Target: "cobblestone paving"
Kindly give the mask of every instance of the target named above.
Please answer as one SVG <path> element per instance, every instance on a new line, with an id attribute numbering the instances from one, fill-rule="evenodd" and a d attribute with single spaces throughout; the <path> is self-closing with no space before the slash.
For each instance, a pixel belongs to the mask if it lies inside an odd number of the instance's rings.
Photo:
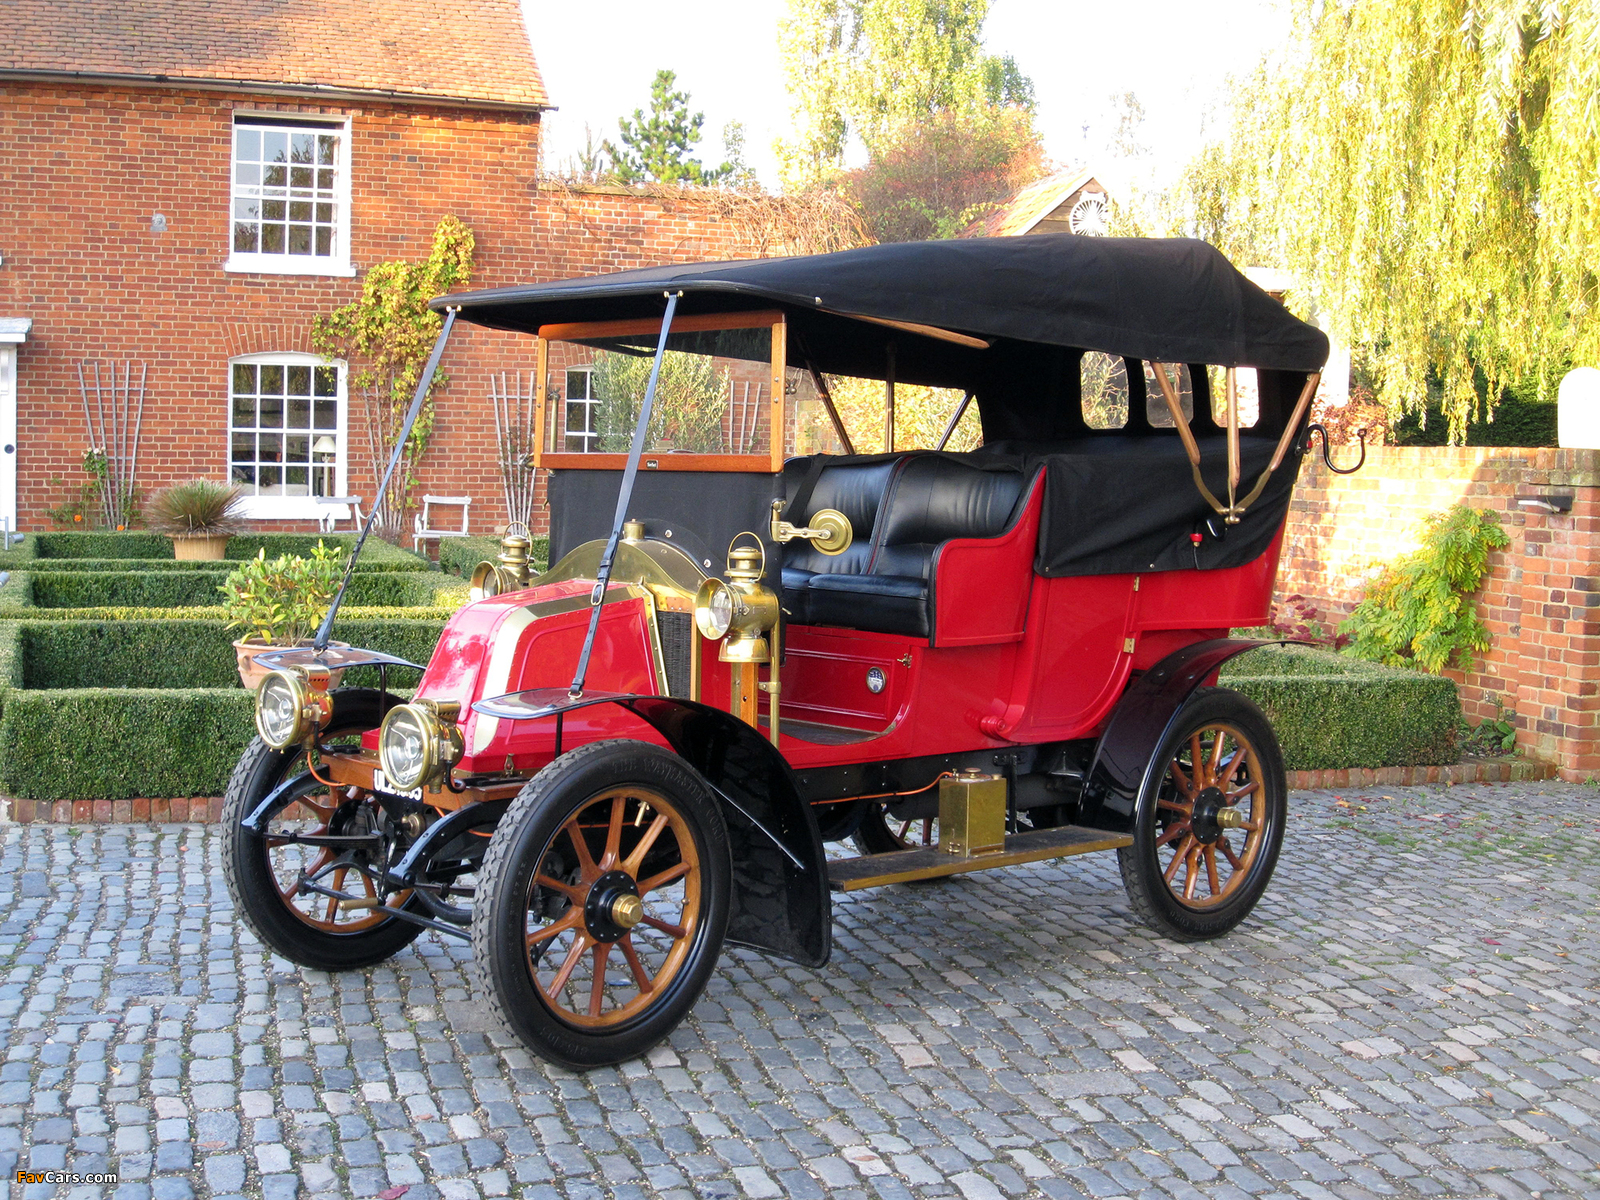
<path id="1" fill-rule="evenodd" d="M 1594 906 L 1600 875 L 1600 790 L 1563 784 L 1298 793 L 1278 878 L 1253 919 L 1222 943 L 1179 947 L 1131 923 L 1111 854 L 861 894 L 839 901 L 833 963 L 813 972 L 730 951 L 693 1019 L 645 1061 L 579 1076 L 546 1067 L 496 1033 L 470 987 L 465 948 L 427 935 L 387 966 L 342 976 L 305 972 L 270 956 L 232 919 L 214 828 L 15 826 L 0 829 L 0 1168 L 117 1173 L 121 1186 L 12 1185 L 25 1196 L 356 1198 L 599 1197 L 1131 1197 L 1600 1196 L 1600 1010 Z"/>

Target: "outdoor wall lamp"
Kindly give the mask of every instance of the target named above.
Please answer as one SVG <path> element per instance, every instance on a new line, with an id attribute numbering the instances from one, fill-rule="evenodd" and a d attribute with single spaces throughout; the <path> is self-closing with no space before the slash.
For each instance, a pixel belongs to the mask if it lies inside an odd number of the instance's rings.
<path id="1" fill-rule="evenodd" d="M 1535 497 L 1519 498 L 1516 502 L 1518 507 L 1554 514 L 1570 512 L 1574 499 L 1573 493 L 1561 493 Z"/>

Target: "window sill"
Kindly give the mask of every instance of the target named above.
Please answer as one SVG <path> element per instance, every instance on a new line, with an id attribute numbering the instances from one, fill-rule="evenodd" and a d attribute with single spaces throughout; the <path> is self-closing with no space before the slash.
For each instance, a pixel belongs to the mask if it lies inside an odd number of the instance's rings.
<path id="1" fill-rule="evenodd" d="M 317 521 L 330 515 L 336 520 L 346 520 L 350 518 L 349 505 L 329 505 L 312 497 L 246 496 L 239 501 L 239 513 L 244 519 L 270 521 Z"/>
<path id="2" fill-rule="evenodd" d="M 233 254 L 221 266 L 227 273 L 246 273 L 354 278 L 357 269 L 347 262 L 324 260 L 303 256 Z"/>

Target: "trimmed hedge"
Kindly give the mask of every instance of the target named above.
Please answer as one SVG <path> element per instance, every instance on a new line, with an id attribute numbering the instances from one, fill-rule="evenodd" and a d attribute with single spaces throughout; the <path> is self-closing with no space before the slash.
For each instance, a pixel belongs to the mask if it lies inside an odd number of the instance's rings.
<path id="1" fill-rule="evenodd" d="M 240 689 L 231 633 L 217 620 L 125 620 L 112 622 L 100 621 L 29 622 L 18 625 L 21 666 L 18 686 L 34 690 L 89 689 Z M 335 624 L 334 637 L 361 647 L 391 653 L 425 665 L 445 624 L 441 619 L 342 618 Z M 169 795 L 205 794 L 191 791 Z"/>
<path id="2" fill-rule="evenodd" d="M 147 690 L 126 688 L 43 691 L 14 690 L 7 696 L 0 726 L 0 784 L 8 795 L 39 800 L 203 796 L 220 795 L 235 764 L 253 735 L 253 695 L 239 688 L 228 689 Z"/>
<path id="3" fill-rule="evenodd" d="M 496 560 L 501 551 L 501 541 L 496 536 L 440 539 L 438 566 L 443 571 L 468 580 L 479 562 Z M 549 537 L 532 537 L 529 553 L 534 571 L 543 571 L 548 565 Z"/>
<path id="4" fill-rule="evenodd" d="M 1262 648 L 1225 663 L 1219 682 L 1252 698 L 1271 720 L 1290 770 L 1448 764 L 1459 760 L 1458 739 L 1462 718 L 1456 685 L 1449 678 L 1375 664 L 1308 648 L 1291 646 Z"/>
<path id="5" fill-rule="evenodd" d="M 103 560 L 174 561 L 171 540 L 165 535 L 146 532 L 72 532 L 25 534 L 21 544 L 0 552 L 0 567 L 38 560 L 88 559 Z M 239 561 L 253 557 L 263 548 L 270 558 L 284 553 L 307 555 L 319 540 L 350 550 L 358 535 L 349 532 L 337 534 L 244 534 L 231 537 L 226 548 L 226 560 Z M 433 566 L 421 557 L 375 537 L 369 539 L 363 550 L 361 564 L 364 569 L 419 571 L 430 571 Z M 217 564 L 196 563 L 197 568 Z"/>
<path id="6" fill-rule="evenodd" d="M 31 602 L 41 608 L 153 607 L 193 607 L 214 605 L 226 571 L 34 571 L 32 575 Z M 359 571 L 352 577 L 347 600 L 356 605 L 398 607 L 445 607 L 466 602 L 468 590 L 459 580 L 435 572 Z"/>

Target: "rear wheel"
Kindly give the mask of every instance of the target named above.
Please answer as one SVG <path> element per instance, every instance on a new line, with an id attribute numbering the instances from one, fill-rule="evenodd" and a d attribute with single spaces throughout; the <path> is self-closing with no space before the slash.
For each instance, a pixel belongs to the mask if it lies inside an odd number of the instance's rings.
<path id="1" fill-rule="evenodd" d="M 1134 844 L 1118 851 L 1122 876 L 1133 909 L 1148 925 L 1177 940 L 1211 939 L 1229 931 L 1249 914 L 1268 885 L 1277 860 L 1287 815 L 1287 787 L 1281 752 L 1267 719 L 1250 699 L 1228 690 L 1212 689 L 1195 695 L 1156 754 L 1165 769 L 1157 787 L 1144 797 L 1135 816 Z"/>
<path id="2" fill-rule="evenodd" d="M 631 740 L 587 744 L 554 761 L 530 780 L 497 827 L 484 858 L 472 923 L 476 968 L 492 1006 L 507 1027 L 541 1057 L 576 1070 L 609 1065 L 640 1055 L 671 1032 L 694 1005 L 718 959 L 729 915 L 731 868 L 726 827 L 708 787 L 681 758 L 662 748 Z"/>
<path id="3" fill-rule="evenodd" d="M 367 966 L 387 959 L 416 938 L 422 927 L 388 915 L 386 909 L 411 903 L 411 892 L 393 896 L 371 908 L 343 908 L 338 900 L 311 889 L 317 887 L 375 901 L 380 893 L 374 881 L 386 865 L 388 838 L 384 814 L 369 792 L 354 788 L 329 789 L 308 770 L 307 752 L 302 745 L 277 752 L 256 737 L 246 749 L 229 780 L 222 815 L 224 873 L 236 911 L 262 941 L 289 960 L 314 969 L 337 971 Z M 360 734 L 379 725 L 382 719 L 381 694 L 368 688 L 333 691 L 333 714 L 320 744 L 358 746 Z M 245 830 L 241 824 L 281 785 L 293 779 L 293 787 L 260 822 L 260 835 Z M 353 849 L 308 845 L 288 839 L 328 834 L 364 838 L 365 846 Z"/>

